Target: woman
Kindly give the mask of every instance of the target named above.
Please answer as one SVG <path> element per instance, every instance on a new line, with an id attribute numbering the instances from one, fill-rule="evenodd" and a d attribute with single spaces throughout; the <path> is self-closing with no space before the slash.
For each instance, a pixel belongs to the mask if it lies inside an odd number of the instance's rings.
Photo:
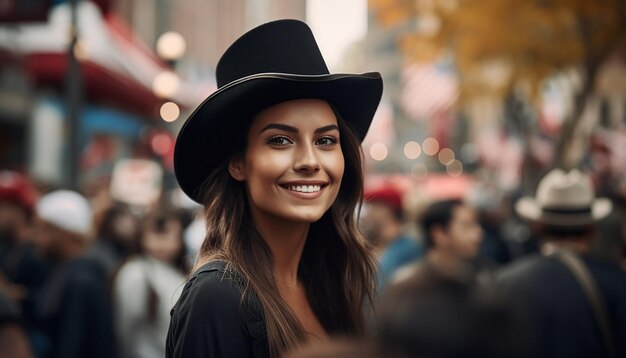
<path id="1" fill-rule="evenodd" d="M 167 209 L 159 209 L 151 212 L 145 217 L 141 226 L 141 233 L 137 247 L 138 255 L 134 256 L 121 267 L 114 282 L 113 288 L 116 331 L 120 348 L 120 356 L 126 358 L 140 358 L 163 357 L 165 353 L 165 342 L 168 328 L 170 311 L 185 280 L 185 252 L 183 242 L 184 221 L 180 212 Z"/>
<path id="2" fill-rule="evenodd" d="M 257 27 L 238 39 L 223 55 L 217 67 L 218 90 L 196 109 L 179 134 L 175 150 L 175 172 L 180 186 L 191 198 L 204 205 L 207 234 L 200 251 L 194 274 L 190 277 L 172 314 L 167 347 L 167 357 L 206 357 L 279 356 L 308 341 L 323 340 L 328 336 L 362 334 L 365 329 L 365 307 L 372 293 L 375 275 L 372 260 L 357 229 L 354 213 L 361 201 L 363 184 L 359 141 L 365 136 L 382 93 L 382 81 L 378 73 L 355 75 L 329 73 L 310 29 L 302 21 L 282 20 Z"/>
<path id="3" fill-rule="evenodd" d="M 123 263 L 131 253 L 133 247 L 136 243 L 139 230 L 139 220 L 127 205 L 115 204 L 104 212 L 103 217 L 98 229 L 97 240 L 90 250 L 90 255 L 102 264 L 106 268 L 108 278 L 112 278 Z"/>

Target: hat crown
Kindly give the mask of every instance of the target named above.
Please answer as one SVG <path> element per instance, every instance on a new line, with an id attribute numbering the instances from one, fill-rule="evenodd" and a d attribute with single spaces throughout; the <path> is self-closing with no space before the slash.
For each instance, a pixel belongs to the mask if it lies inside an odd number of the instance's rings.
<path id="1" fill-rule="evenodd" d="M 557 169 L 550 172 L 539 184 L 536 197 L 537 201 L 542 208 L 553 209 L 581 209 L 590 208 L 593 204 L 595 198 L 595 194 L 589 178 L 576 169 L 566 173 L 561 169 Z"/>
<path id="2" fill-rule="evenodd" d="M 45 195 L 37 202 L 35 210 L 40 219 L 70 232 L 82 235 L 88 235 L 92 229 L 93 212 L 87 199 L 78 193 L 67 190 L 58 190 Z"/>
<path id="3" fill-rule="evenodd" d="M 218 88 L 236 80 L 251 75 L 265 73 L 283 73 L 305 75 L 321 75 L 330 74 L 311 30 L 304 22 L 297 20 L 278 20 L 258 26 L 242 36 L 231 45 L 222 56 L 217 64 L 216 73 Z"/>

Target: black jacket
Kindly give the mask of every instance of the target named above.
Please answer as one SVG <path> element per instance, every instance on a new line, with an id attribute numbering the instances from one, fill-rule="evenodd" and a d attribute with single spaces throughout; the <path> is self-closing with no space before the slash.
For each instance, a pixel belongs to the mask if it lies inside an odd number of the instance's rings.
<path id="1" fill-rule="evenodd" d="M 98 263 L 88 257 L 79 257 L 63 263 L 54 269 L 42 290 L 37 302 L 37 316 L 45 330 L 50 340 L 50 353 L 43 356 L 53 358 L 104 358 L 115 357 L 115 340 L 113 327 L 111 305 L 108 293 L 106 272 Z"/>
<path id="2" fill-rule="evenodd" d="M 171 312 L 171 320 L 166 343 L 166 358 L 199 357 L 269 357 L 269 349 L 262 310 L 259 302 L 251 296 L 242 301 L 242 286 L 240 278 L 233 270 L 227 270 L 225 261 L 214 261 L 206 264 L 196 271 L 187 282 L 178 301 Z"/>
<path id="3" fill-rule="evenodd" d="M 504 293 L 517 305 L 519 313 L 527 316 L 533 326 L 539 357 L 604 357 L 605 351 L 603 340 L 591 307 L 580 285 L 570 271 L 555 258 L 536 255 L 518 261 L 503 270 L 499 275 L 499 283 Z M 626 274 L 617 266 L 587 257 L 582 257 L 591 274 L 595 280 L 606 307 L 613 336 L 619 357 L 626 357 Z"/>

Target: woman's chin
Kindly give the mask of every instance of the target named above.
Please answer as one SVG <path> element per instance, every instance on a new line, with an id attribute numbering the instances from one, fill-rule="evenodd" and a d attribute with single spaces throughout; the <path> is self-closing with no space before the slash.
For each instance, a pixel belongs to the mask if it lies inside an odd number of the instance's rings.
<path id="1" fill-rule="evenodd" d="M 285 218 L 286 219 L 293 222 L 312 223 L 319 221 L 322 217 L 325 211 L 317 210 L 306 211 L 295 211 Z"/>

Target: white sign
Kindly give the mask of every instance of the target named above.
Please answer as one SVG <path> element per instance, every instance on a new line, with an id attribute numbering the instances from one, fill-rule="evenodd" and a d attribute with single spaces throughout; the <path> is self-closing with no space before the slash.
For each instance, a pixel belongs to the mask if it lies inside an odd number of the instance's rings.
<path id="1" fill-rule="evenodd" d="M 157 202 L 161 195 L 163 171 L 161 167 L 153 161 L 137 159 L 119 161 L 114 167 L 111 182 L 111 194 L 114 199 L 131 205 L 142 206 L 148 206 Z"/>

